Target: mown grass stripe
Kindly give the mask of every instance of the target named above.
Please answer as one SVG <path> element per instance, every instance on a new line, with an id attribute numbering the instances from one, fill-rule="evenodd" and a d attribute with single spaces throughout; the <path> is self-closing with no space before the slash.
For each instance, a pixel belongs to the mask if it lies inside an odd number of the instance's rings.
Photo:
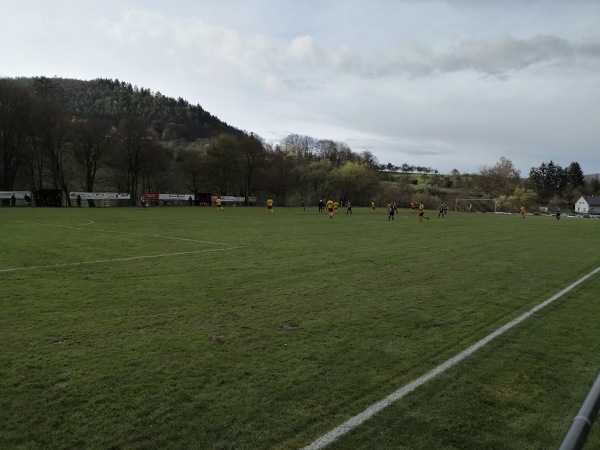
<path id="1" fill-rule="evenodd" d="M 381 411 L 392 404 L 460 362 L 496 338 L 555 301 L 600 271 L 600 266 L 582 277 L 556 294 L 488 335 L 474 344 L 420 377 L 402 387 L 382 400 L 376 403 L 320 437 L 309 445 L 302 450 L 320 450 L 331 444 Z"/>
<path id="2" fill-rule="evenodd" d="M 122 258 L 114 258 L 88 261 L 84 261 L 69 263 L 64 263 L 51 265 L 23 267 L 0 269 L 0 273 L 13 272 L 25 270 L 50 269 L 56 268 L 77 266 L 93 264 L 97 264 L 117 262 L 124 262 L 136 260 L 149 259 L 167 257 L 179 256 L 209 252 L 227 251 L 237 249 L 241 247 L 228 247 L 230 248 L 212 249 L 205 249 L 201 250 L 180 252 L 151 255 L 144 255 Z"/>

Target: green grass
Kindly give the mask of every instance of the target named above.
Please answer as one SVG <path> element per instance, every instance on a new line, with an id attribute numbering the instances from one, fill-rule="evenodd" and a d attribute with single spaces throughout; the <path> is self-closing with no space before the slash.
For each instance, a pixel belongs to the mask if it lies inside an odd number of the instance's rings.
<path id="1" fill-rule="evenodd" d="M 264 208 L 227 208 L 223 214 L 211 208 L 161 207 L 144 209 L 126 208 L 68 209 L 0 208 L 0 307 L 0 448 L 254 449 L 299 448 L 453 356 L 599 266 L 600 221 L 581 219 L 481 214 L 451 213 L 443 220 L 430 210 L 431 221 L 422 223 L 405 209 L 394 220 L 358 207 L 350 217 L 341 209 L 333 220 L 313 209 L 277 208 L 271 217 Z M 600 275 L 596 275 L 546 308 L 340 439 L 331 448 L 448 449 L 483 448 L 557 448 L 600 369 L 600 331 L 598 326 Z M 600 444 L 600 432 L 593 430 L 589 445 Z"/>

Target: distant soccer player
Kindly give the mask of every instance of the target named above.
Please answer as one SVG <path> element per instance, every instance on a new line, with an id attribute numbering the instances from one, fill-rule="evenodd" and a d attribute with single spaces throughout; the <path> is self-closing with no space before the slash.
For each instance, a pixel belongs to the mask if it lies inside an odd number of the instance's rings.
<path id="1" fill-rule="evenodd" d="M 444 212 L 445 214 L 444 206 L 443 202 L 440 202 L 439 209 L 438 218 L 444 218 Z"/>
<path id="2" fill-rule="evenodd" d="M 339 202 L 338 201 L 334 201 L 333 208 L 334 206 L 334 213 L 338 213 L 337 212 L 339 206 Z"/>
<path id="3" fill-rule="evenodd" d="M 520 207 L 520 214 L 522 219 L 526 218 L 525 217 L 526 210 L 524 205 L 522 204 Z"/>
<path id="4" fill-rule="evenodd" d="M 415 202 L 413 201 L 410 202 L 411 211 L 412 213 L 416 212 L 415 206 Z"/>
<path id="5" fill-rule="evenodd" d="M 222 201 L 221 196 L 218 196 L 215 202 L 216 202 L 216 206 L 218 211 L 224 211 L 222 204 Z"/>
<path id="6" fill-rule="evenodd" d="M 327 207 L 330 219 L 333 218 L 334 208 L 334 203 L 330 198 L 327 202 Z"/>
<path id="7" fill-rule="evenodd" d="M 425 206 L 423 202 L 420 202 L 419 205 L 418 209 L 419 213 L 418 214 L 420 223 L 424 217 L 426 220 L 429 220 L 429 218 L 425 216 L 424 210 L 425 212 Z"/>
<path id="8" fill-rule="evenodd" d="M 393 204 L 394 203 L 388 203 L 387 207 L 388 217 L 388 221 L 392 220 L 392 221 L 394 220 L 395 208 Z"/>
<path id="9" fill-rule="evenodd" d="M 556 213 L 555 216 L 557 220 L 560 220 L 561 212 L 560 207 L 557 207 Z"/>
<path id="10" fill-rule="evenodd" d="M 371 213 L 377 212 L 376 211 L 376 205 L 374 201 L 372 201 L 371 204 Z"/>
<path id="11" fill-rule="evenodd" d="M 352 206 L 350 201 L 348 201 L 347 204 L 347 215 L 349 212 L 352 216 Z"/>
<path id="12" fill-rule="evenodd" d="M 267 201 L 267 207 L 268 213 L 274 214 L 273 207 L 273 201 L 270 197 Z"/>

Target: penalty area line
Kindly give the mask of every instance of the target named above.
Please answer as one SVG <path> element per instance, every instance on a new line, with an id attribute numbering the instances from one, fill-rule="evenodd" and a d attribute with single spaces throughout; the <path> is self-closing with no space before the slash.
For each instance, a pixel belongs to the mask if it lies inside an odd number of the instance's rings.
<path id="1" fill-rule="evenodd" d="M 229 248 L 213 249 L 206 249 L 202 250 L 167 253 L 152 255 L 145 255 L 122 258 L 102 259 L 100 260 L 84 261 L 69 263 L 65 263 L 50 265 L 35 266 L 12 268 L 0 269 L 0 273 L 14 272 L 19 271 L 29 270 L 48 269 L 79 266 L 95 264 L 99 264 L 117 262 L 123 262 L 146 259 L 180 256 L 211 252 L 225 251 L 238 249 L 243 247 L 227 247 Z"/>
<path id="2" fill-rule="evenodd" d="M 382 400 L 370 406 L 362 412 L 352 417 L 348 420 L 320 437 L 302 450 L 319 450 L 324 448 L 363 423 L 384 409 L 434 378 L 457 364 L 491 341 L 525 320 L 537 312 L 555 301 L 600 271 L 600 266 L 556 294 L 498 329 L 471 346 L 436 367 L 422 376 L 405 385 Z"/>

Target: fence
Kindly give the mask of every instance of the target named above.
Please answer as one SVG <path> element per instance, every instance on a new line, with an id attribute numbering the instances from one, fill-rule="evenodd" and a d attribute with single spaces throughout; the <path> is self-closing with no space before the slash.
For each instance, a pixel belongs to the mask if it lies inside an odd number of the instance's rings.
<path id="1" fill-rule="evenodd" d="M 600 405 L 600 373 L 588 394 L 579 412 L 575 418 L 559 450 L 578 450 L 582 449 L 592 426 L 596 418 Z"/>

